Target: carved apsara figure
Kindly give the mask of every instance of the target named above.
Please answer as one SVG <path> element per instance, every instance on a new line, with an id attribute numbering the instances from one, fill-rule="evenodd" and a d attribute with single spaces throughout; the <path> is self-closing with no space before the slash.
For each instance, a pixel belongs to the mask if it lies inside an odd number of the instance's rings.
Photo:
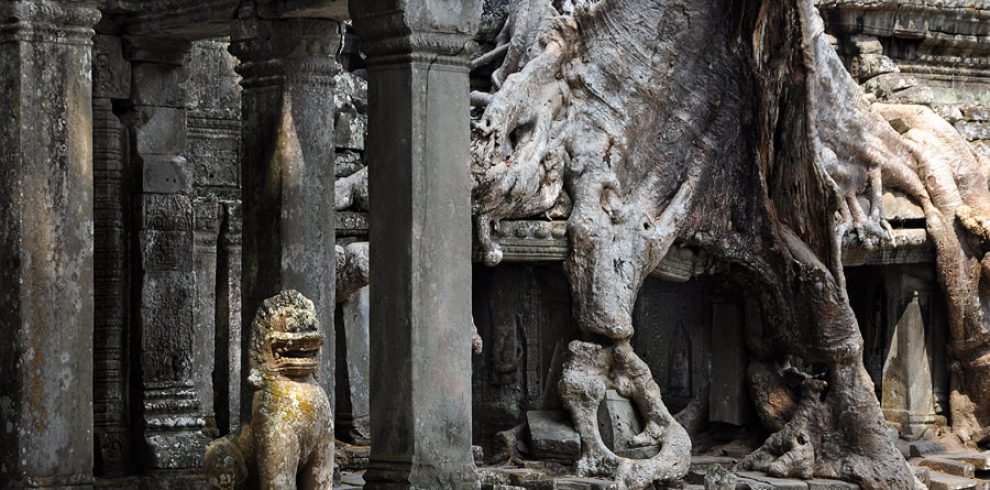
<path id="1" fill-rule="evenodd" d="M 332 485 L 334 448 L 333 422 L 330 401 L 318 378 L 323 339 L 313 303 L 297 291 L 287 290 L 264 301 L 252 324 L 249 381 L 256 389 L 253 398 L 251 421 L 229 435 L 213 442 L 206 452 L 205 465 L 212 487 L 220 489 L 330 489 Z"/>

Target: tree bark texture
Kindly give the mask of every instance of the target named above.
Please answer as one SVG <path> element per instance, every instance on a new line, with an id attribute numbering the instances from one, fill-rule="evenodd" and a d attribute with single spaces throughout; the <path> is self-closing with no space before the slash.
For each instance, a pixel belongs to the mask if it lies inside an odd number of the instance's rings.
<path id="1" fill-rule="evenodd" d="M 775 433 L 740 465 L 779 476 L 837 478 L 856 481 L 868 489 L 921 487 L 885 433 L 880 406 L 862 360 L 863 341 L 846 293 L 841 258 L 843 242 L 874 248 L 890 237 L 881 216 L 882 189 L 901 189 L 924 208 L 941 281 L 948 299 L 953 353 L 958 362 L 959 394 L 970 407 L 959 414 L 972 428 L 987 424 L 990 407 L 990 354 L 987 327 L 990 215 L 986 162 L 979 161 L 956 131 L 927 107 L 876 104 L 871 107 L 825 37 L 822 21 L 811 0 L 616 0 L 560 5 L 544 0 L 514 0 L 495 49 L 481 56 L 475 65 L 494 64 L 491 92 L 471 96 L 485 110 L 472 129 L 473 210 L 486 263 L 498 264 L 502 254 L 490 236 L 498 221 L 547 213 L 565 193 L 573 203 L 567 222 L 572 249 L 565 263 L 574 299 L 574 315 L 587 338 L 572 343 L 558 390 L 583 440 L 579 472 L 612 476 L 627 488 L 643 488 L 655 480 L 674 480 L 687 473 L 691 441 L 664 406 L 648 368 L 631 348 L 633 306 L 643 281 L 674 244 L 696 248 L 730 265 L 734 277 L 760 299 L 766 334 L 754 352 L 755 362 L 796 373 L 802 379 L 786 412 L 775 407 Z M 595 420 L 596 408 L 609 387 L 632 399 L 645 416 L 644 443 L 661 443 L 661 453 L 651 460 L 631 460 L 615 455 L 602 443 Z M 888 123 L 896 118 L 908 129 L 901 134 Z"/>

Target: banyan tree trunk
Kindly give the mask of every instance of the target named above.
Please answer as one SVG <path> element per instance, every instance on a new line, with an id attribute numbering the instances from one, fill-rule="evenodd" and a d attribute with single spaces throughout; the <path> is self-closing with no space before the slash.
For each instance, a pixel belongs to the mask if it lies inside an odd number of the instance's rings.
<path id="1" fill-rule="evenodd" d="M 473 132 L 474 211 L 487 263 L 497 263 L 502 255 L 491 239 L 492 225 L 501 219 L 529 217 L 549 210 L 564 190 L 574 203 L 567 222 L 572 248 L 565 264 L 572 291 L 575 318 L 591 342 L 572 342 L 558 390 L 583 440 L 579 472 L 611 476 L 628 488 L 643 488 L 655 480 L 673 480 L 685 475 L 691 455 L 688 435 L 670 415 L 646 365 L 631 348 L 633 306 L 642 283 L 676 240 L 730 264 L 735 276 L 759 298 L 766 328 L 756 353 L 764 363 L 814 367 L 815 374 L 806 375 L 789 420 L 740 465 L 779 476 L 828 477 L 857 481 L 866 489 L 914 488 L 919 485 L 886 435 L 880 407 L 862 361 L 863 342 L 845 290 L 840 251 L 844 239 L 875 247 L 888 233 L 879 208 L 883 176 L 925 207 L 929 231 L 938 250 L 940 277 L 955 308 L 952 333 L 956 352 L 965 356 L 970 367 L 987 365 L 984 282 L 990 263 L 986 256 L 987 180 L 976 159 L 947 164 L 926 147 L 925 137 L 952 146 L 952 135 L 937 131 L 898 134 L 886 120 L 896 117 L 921 127 L 926 113 L 891 115 L 903 109 L 871 108 L 825 38 L 822 22 L 810 0 L 605 0 L 564 8 L 544 0 L 513 0 L 508 23 L 490 60 L 507 53 L 495 76 L 493 92 L 472 98 L 487 105 Z M 646 461 L 618 457 L 601 442 L 594 415 L 606 389 L 615 389 L 636 402 L 648 423 L 638 442 L 661 444 L 661 454 Z M 969 395 L 986 403 L 988 376 L 965 377 Z M 867 197 L 865 210 L 856 196 Z"/>

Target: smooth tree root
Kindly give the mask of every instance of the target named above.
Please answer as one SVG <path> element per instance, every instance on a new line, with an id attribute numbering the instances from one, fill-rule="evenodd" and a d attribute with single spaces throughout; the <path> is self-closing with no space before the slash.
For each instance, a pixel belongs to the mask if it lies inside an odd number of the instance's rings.
<path id="1" fill-rule="evenodd" d="M 572 341 L 568 347 L 568 354 L 558 386 L 558 391 L 581 437 L 582 455 L 577 464 L 577 472 L 583 476 L 603 476 L 614 479 L 621 490 L 647 488 L 654 482 L 670 482 L 680 479 L 687 473 L 691 458 L 691 443 L 687 432 L 671 415 L 662 402 L 659 388 L 646 365 L 634 352 L 627 341 L 620 341 L 613 347 L 604 347 L 595 343 Z M 648 459 L 632 459 L 618 456 L 604 444 L 598 428 L 598 410 L 609 388 L 634 401 L 643 416 L 645 428 L 631 441 L 634 446 L 660 445 L 660 453 Z"/>

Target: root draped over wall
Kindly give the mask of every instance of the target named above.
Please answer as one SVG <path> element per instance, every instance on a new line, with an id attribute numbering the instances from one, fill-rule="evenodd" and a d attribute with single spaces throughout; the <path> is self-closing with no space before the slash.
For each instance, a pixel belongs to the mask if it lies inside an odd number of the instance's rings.
<path id="1" fill-rule="evenodd" d="M 558 391 L 582 437 L 581 473 L 615 476 L 626 488 L 643 488 L 654 480 L 673 480 L 686 474 L 691 448 L 685 432 L 669 414 L 647 367 L 630 346 L 633 307 L 641 285 L 675 242 L 699 249 L 733 266 L 740 281 L 761 299 L 767 335 L 758 351 L 764 366 L 815 366 L 814 373 L 790 368 L 806 379 L 791 416 L 742 466 L 784 476 L 853 479 L 869 490 L 920 486 L 886 435 L 880 407 L 862 361 L 863 342 L 845 290 L 840 249 L 850 240 L 872 248 L 888 238 L 889 226 L 880 218 L 883 187 L 903 190 L 925 209 L 929 233 L 938 253 L 938 271 L 949 302 L 953 353 L 959 361 L 959 395 L 986 409 L 990 404 L 986 277 L 990 267 L 986 252 L 990 211 L 985 162 L 979 162 L 955 131 L 925 107 L 869 105 L 824 36 L 822 20 L 810 0 L 616 0 L 560 5 L 544 0 L 512 0 L 508 19 L 493 51 L 482 56 L 477 64 L 496 62 L 491 93 L 473 94 L 472 99 L 486 107 L 472 130 L 473 209 L 486 262 L 496 265 L 502 256 L 490 233 L 499 220 L 534 216 L 548 211 L 565 192 L 573 204 L 568 220 L 571 249 L 565 264 L 574 300 L 574 316 L 585 333 L 603 343 L 573 342 Z M 649 461 L 619 458 L 600 442 L 594 412 L 608 387 L 633 399 L 648 420 L 640 442 L 661 444 L 661 455 Z M 988 413 L 959 413 L 973 427 L 986 424 Z M 887 121 L 897 118 L 911 129 L 900 135 Z"/>

